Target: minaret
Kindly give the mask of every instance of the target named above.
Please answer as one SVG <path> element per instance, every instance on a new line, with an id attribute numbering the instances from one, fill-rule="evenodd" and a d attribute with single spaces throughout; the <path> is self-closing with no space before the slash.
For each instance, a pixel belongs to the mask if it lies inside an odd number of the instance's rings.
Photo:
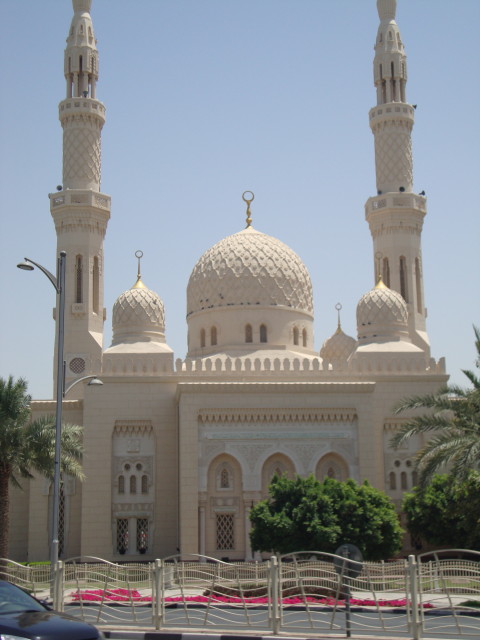
<path id="1" fill-rule="evenodd" d="M 58 192 L 50 195 L 50 208 L 57 232 L 57 253 L 63 250 L 67 253 L 66 274 L 65 341 L 66 385 L 83 376 L 101 371 L 105 312 L 103 305 L 104 288 L 103 283 L 103 242 L 110 214 L 110 197 L 100 192 L 101 157 L 101 131 L 105 121 L 105 107 L 96 97 L 96 85 L 98 78 L 98 54 L 90 12 L 91 0 L 73 0 L 74 14 L 67 39 L 64 60 L 64 73 L 66 81 L 66 99 L 59 103 L 59 117 L 63 130 L 63 185 L 58 187 Z M 81 397 L 83 384 L 78 384 L 72 391 L 68 398 Z"/>
<path id="2" fill-rule="evenodd" d="M 414 122 L 415 107 L 406 101 L 407 66 L 404 48 L 399 29 L 395 21 L 397 0 L 377 0 L 377 7 L 380 20 L 375 47 L 374 68 L 374 82 L 377 93 L 377 106 L 369 111 L 370 125 L 375 141 L 375 153 L 377 196 L 368 199 L 365 209 L 373 240 L 375 272 L 375 281 L 381 273 L 386 285 L 402 295 L 407 304 L 409 334 L 413 343 L 424 350 L 429 357 L 429 342 L 425 324 L 426 312 L 424 300 L 421 249 L 421 235 L 426 206 L 425 194 L 413 194 L 413 168 L 411 134 Z"/>

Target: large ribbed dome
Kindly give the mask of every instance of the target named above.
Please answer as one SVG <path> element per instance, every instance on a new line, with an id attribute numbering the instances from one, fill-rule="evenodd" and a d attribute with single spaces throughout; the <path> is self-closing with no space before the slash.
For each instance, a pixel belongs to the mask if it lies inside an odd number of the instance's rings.
<path id="1" fill-rule="evenodd" d="M 283 306 L 313 314 L 313 301 L 311 280 L 307 270 L 300 258 L 287 246 L 277 239 L 257 231 L 250 226 L 242 231 L 225 238 L 204 253 L 195 266 L 190 277 L 187 290 L 187 316 L 205 309 L 241 305 Z"/>
<path id="2" fill-rule="evenodd" d="M 112 346 L 125 340 L 140 339 L 146 339 L 164 341 L 165 321 L 164 306 L 162 301 L 156 293 L 148 289 L 139 278 L 134 286 L 119 296 L 113 307 L 112 320 L 113 337 Z"/>

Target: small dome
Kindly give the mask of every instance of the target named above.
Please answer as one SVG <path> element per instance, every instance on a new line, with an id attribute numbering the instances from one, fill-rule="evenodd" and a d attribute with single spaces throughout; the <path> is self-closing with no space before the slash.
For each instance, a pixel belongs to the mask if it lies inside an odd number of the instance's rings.
<path id="1" fill-rule="evenodd" d="M 368 340 L 380 338 L 405 337 L 408 333 L 408 313 L 406 304 L 402 296 L 397 292 L 388 288 L 380 279 L 375 288 L 368 292 L 362 297 L 357 306 L 357 328 L 359 340 Z"/>
<path id="2" fill-rule="evenodd" d="M 139 277 L 135 285 L 119 296 L 113 307 L 112 320 L 113 337 L 112 345 L 127 341 L 140 340 L 151 340 L 164 342 L 165 320 L 164 305 L 159 296 L 145 286 Z"/>
<path id="3" fill-rule="evenodd" d="M 195 266 L 190 277 L 187 290 L 187 316 L 206 309 L 244 305 L 283 306 L 313 314 L 312 286 L 309 274 L 301 259 L 286 245 L 277 239 L 257 231 L 250 226 L 241 231 L 225 238 L 204 253 Z"/>
<path id="4" fill-rule="evenodd" d="M 339 326 L 334 334 L 325 341 L 320 351 L 320 357 L 328 363 L 342 362 L 346 362 L 351 354 L 354 350 L 356 345 L 356 340 L 352 337 L 344 333 L 340 326 Z"/>

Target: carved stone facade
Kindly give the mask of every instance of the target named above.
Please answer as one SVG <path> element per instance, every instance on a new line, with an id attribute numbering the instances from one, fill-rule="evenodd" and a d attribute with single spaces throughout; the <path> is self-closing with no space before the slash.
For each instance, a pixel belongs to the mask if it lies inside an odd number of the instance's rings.
<path id="1" fill-rule="evenodd" d="M 106 110 L 96 97 L 98 57 L 90 13 L 90 0 L 73 0 L 74 14 L 65 52 L 66 98 L 59 107 L 65 132 L 64 163 L 65 185 L 49 198 L 59 249 L 67 251 L 67 316 L 65 342 L 67 384 L 97 373 L 104 383 L 101 389 L 78 384 L 64 403 L 64 420 L 84 425 L 84 482 L 65 486 L 65 554 L 134 561 L 180 554 L 185 558 L 208 556 L 241 560 L 254 557 L 249 541 L 249 513 L 253 504 L 266 497 L 273 474 L 365 479 L 400 503 L 402 492 L 414 485 L 413 448 L 392 451 L 388 442 L 400 422 L 392 413 L 402 397 L 435 391 L 447 381 L 444 360 L 433 360 L 426 331 L 421 240 L 427 199 L 412 192 L 411 135 L 415 110 L 406 101 L 406 57 L 395 18 L 396 0 L 378 0 L 380 23 L 375 46 L 374 79 L 378 104 L 369 113 L 374 137 L 378 193 L 367 201 L 364 212 L 371 231 L 376 284 L 358 302 L 356 337 L 346 336 L 339 325 L 318 353 L 313 336 L 314 306 L 310 276 L 300 257 L 278 239 L 253 229 L 248 198 L 247 228 L 216 243 L 195 262 L 187 287 L 188 350 L 185 359 L 175 358 L 165 336 L 165 310 L 161 298 L 143 283 L 139 268 L 135 284 L 119 296 L 112 310 L 113 343 L 104 349 L 103 278 L 110 265 L 104 262 L 103 240 L 110 214 L 110 198 L 100 192 L 100 133 Z M 24 495 L 17 492 L 12 501 L 11 559 L 35 561 L 48 558 L 48 488 L 40 481 L 32 481 Z M 54 402 L 33 402 L 34 416 L 54 412 Z"/>

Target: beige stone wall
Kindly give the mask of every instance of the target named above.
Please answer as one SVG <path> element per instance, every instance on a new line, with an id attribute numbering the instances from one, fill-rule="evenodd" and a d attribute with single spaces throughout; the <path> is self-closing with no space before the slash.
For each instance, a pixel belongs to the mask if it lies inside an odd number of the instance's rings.
<path id="1" fill-rule="evenodd" d="M 141 557 L 146 560 L 153 557 L 161 557 L 175 552 L 177 545 L 177 517 L 176 416 L 173 385 L 143 378 L 113 379 L 103 378 L 104 384 L 100 394 L 86 398 L 88 408 L 85 412 L 85 459 L 84 470 L 86 477 L 83 487 L 82 514 L 82 555 L 95 555 L 111 559 L 121 559 L 115 551 L 115 528 L 112 516 L 112 436 L 116 424 L 124 424 L 129 421 L 150 422 L 153 427 L 155 442 L 155 475 L 154 536 L 149 554 Z M 122 556 L 121 560 L 128 560 L 128 556 Z"/>

